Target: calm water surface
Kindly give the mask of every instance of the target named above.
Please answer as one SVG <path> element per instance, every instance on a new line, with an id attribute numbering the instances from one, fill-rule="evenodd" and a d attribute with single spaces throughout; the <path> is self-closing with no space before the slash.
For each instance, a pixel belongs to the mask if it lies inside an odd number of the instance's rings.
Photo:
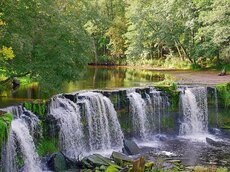
<path id="1" fill-rule="evenodd" d="M 122 88 L 143 86 L 147 86 L 152 85 L 157 82 L 162 81 L 169 75 L 158 71 L 154 71 L 139 69 L 134 69 L 118 67 L 88 67 L 83 73 L 81 79 L 67 83 L 63 83 L 60 89 L 56 89 L 55 91 L 51 91 L 47 92 L 46 88 L 39 87 L 37 84 L 35 84 L 28 86 L 21 86 L 16 90 L 12 90 L 10 87 L 9 90 L 5 91 L 0 98 L 0 107 L 4 107 L 26 101 L 37 99 L 45 99 L 50 97 L 56 94 L 65 92 L 66 93 L 72 92 L 80 90 L 101 89 L 111 89 Z"/>

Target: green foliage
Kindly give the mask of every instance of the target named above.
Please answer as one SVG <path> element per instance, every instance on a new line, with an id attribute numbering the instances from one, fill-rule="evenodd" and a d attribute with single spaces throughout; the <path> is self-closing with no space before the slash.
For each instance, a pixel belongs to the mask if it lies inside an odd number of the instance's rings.
<path id="1" fill-rule="evenodd" d="M 111 165 L 107 167 L 105 171 L 106 172 L 119 172 L 120 167 L 116 165 Z"/>
<path id="2" fill-rule="evenodd" d="M 13 118 L 12 114 L 8 113 L 4 113 L 6 114 L 1 114 L 0 117 L 0 148 L 2 144 L 7 138 L 8 133 L 11 122 L 13 119 Z"/>
<path id="3" fill-rule="evenodd" d="M 190 68 L 196 69 L 214 67 L 222 68 L 222 66 L 230 62 L 229 47 L 230 26 L 229 15 L 230 4 L 229 0 L 157 0 L 148 0 L 144 1 L 134 0 L 96 0 L 88 1 L 84 0 L 76 1 L 44 0 L 35 0 L 31 1 L 25 0 L 16 1 L 8 0 L 0 2 L 0 71 L 4 70 L 4 76 L 1 80 L 8 78 L 27 76 L 26 80 L 38 82 L 49 92 L 53 89 L 57 90 L 61 87 L 62 83 L 72 81 L 77 79 L 87 63 L 91 61 L 98 63 L 146 65 L 154 67 L 185 69 Z"/>
<path id="4" fill-rule="evenodd" d="M 40 117 L 44 117 L 46 110 L 46 104 L 45 102 L 37 101 L 39 102 L 33 101 L 35 102 L 24 102 L 23 105 L 27 110 L 29 110 Z"/>
<path id="5" fill-rule="evenodd" d="M 52 139 L 44 138 L 44 139 L 40 141 L 38 145 L 37 151 L 39 155 L 39 156 L 44 157 L 42 156 L 51 155 L 53 153 L 57 152 L 59 148 L 58 147 L 58 140 L 56 139 Z"/>
<path id="6" fill-rule="evenodd" d="M 2 13 L 2 18 L 6 25 L 0 41 L 0 46 L 5 45 L 12 48 L 16 57 L 1 64 L 0 68 L 7 69 L 6 73 L 6 77 L 10 77 L 28 75 L 37 81 L 48 89 L 52 88 L 57 89 L 60 87 L 63 81 L 75 80 L 79 75 L 79 71 L 83 69 L 88 60 L 87 56 L 90 56 L 89 45 L 88 46 L 89 37 L 84 29 L 84 25 L 87 21 L 85 14 L 87 5 L 84 1 L 78 2 L 61 2 L 58 0 L 50 1 L 42 0 L 28 1 L 24 0 L 15 2 L 10 0 L 1 2 L 0 10 Z"/>
<path id="7" fill-rule="evenodd" d="M 226 84 L 221 84 L 216 86 L 218 93 L 218 97 L 220 101 L 220 104 L 222 104 L 226 107 L 224 108 L 230 108 L 230 83 L 224 83 Z"/>

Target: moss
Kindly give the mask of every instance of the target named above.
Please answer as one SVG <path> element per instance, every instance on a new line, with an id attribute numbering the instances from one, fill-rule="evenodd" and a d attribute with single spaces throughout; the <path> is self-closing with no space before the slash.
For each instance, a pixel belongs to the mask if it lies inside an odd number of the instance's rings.
<path id="1" fill-rule="evenodd" d="M 5 114 L 1 114 L 0 117 L 0 145 L 2 145 L 2 144 L 7 138 L 11 122 L 13 119 L 13 115 L 9 113 L 3 113 Z"/>
<path id="2" fill-rule="evenodd" d="M 104 171 L 107 172 L 119 172 L 120 171 L 120 167 L 116 165 L 112 165 L 108 166 L 108 168 Z"/>
<path id="3" fill-rule="evenodd" d="M 58 147 L 58 140 L 56 139 L 44 139 L 42 140 L 41 140 L 38 146 L 37 151 L 39 155 L 40 156 L 51 155 L 53 153 L 57 152 L 59 148 Z"/>
<path id="4" fill-rule="evenodd" d="M 43 118 L 45 116 L 46 112 L 46 102 L 44 101 L 36 101 L 32 102 L 24 102 L 23 105 L 27 110 L 29 110 L 40 117 L 41 118 Z"/>
<path id="5" fill-rule="evenodd" d="M 170 109 L 171 111 L 175 111 L 178 110 L 179 104 L 180 93 L 177 89 L 177 87 L 175 83 L 172 84 L 168 86 L 155 86 L 155 88 L 161 90 L 165 92 L 169 98 L 170 104 L 171 104 Z"/>
<path id="6" fill-rule="evenodd" d="M 219 104 L 223 104 L 225 108 L 230 108 L 230 81 L 229 83 L 221 84 L 217 85 L 216 87 L 218 95 L 219 103 Z"/>

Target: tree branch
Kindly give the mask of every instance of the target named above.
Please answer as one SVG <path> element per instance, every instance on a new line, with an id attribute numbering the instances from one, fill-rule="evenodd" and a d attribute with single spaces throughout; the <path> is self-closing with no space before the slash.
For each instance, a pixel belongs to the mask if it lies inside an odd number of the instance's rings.
<path id="1" fill-rule="evenodd" d="M 8 82 L 14 78 L 15 77 L 22 77 L 27 75 L 31 73 L 29 72 L 28 72 L 21 74 L 17 74 L 13 75 L 2 81 L 0 81 L 0 84 L 4 84 Z"/>

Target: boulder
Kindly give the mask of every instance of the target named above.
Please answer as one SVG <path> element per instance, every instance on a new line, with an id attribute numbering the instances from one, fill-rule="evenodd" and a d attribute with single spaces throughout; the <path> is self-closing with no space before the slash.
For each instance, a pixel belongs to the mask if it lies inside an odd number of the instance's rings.
<path id="1" fill-rule="evenodd" d="M 104 166 L 108 166 L 112 164 L 114 164 L 110 161 L 111 160 L 107 158 L 102 156 L 103 155 L 96 154 L 92 154 L 94 155 L 91 155 L 87 157 L 83 158 L 81 162 L 84 168 L 91 169 L 95 169 L 93 168 Z"/>
<path id="2" fill-rule="evenodd" d="M 168 140 L 166 136 L 164 135 L 159 134 L 155 136 L 157 137 L 156 138 L 160 141 L 167 141 Z"/>
<path id="3" fill-rule="evenodd" d="M 114 151 L 111 156 L 111 157 L 114 161 L 115 163 L 122 166 L 123 164 L 127 163 L 131 163 L 132 162 L 132 158 L 131 158 L 126 155 L 122 153 L 116 152 Z"/>
<path id="4" fill-rule="evenodd" d="M 210 138 L 206 138 L 206 142 L 211 145 L 214 146 L 219 147 L 226 146 L 230 146 L 230 145 L 224 142 L 220 141 L 216 141 Z"/>
<path id="5" fill-rule="evenodd" d="M 61 152 L 57 152 L 57 153 L 52 154 L 47 163 L 50 170 L 57 172 L 59 172 L 64 171 L 68 169 L 67 164 L 66 158 L 65 157 Z"/>
<path id="6" fill-rule="evenodd" d="M 123 144 L 124 142 L 124 149 L 122 149 L 130 155 L 135 155 L 140 154 L 140 149 L 136 143 L 134 141 L 130 140 L 124 140 Z"/>

